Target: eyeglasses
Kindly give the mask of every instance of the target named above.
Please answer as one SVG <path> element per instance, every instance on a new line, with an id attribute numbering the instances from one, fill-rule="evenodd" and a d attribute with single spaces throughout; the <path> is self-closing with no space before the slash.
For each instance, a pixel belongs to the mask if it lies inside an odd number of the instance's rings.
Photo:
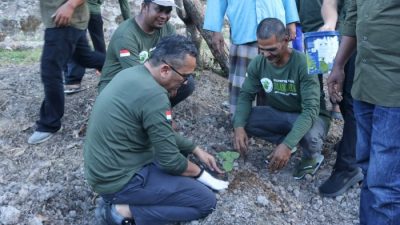
<path id="1" fill-rule="evenodd" d="M 177 71 L 174 67 L 169 64 L 164 60 L 160 60 L 167 65 L 176 73 L 183 78 L 183 82 L 182 83 L 186 82 L 189 78 L 191 75 L 192 74 L 189 74 L 185 75 Z"/>

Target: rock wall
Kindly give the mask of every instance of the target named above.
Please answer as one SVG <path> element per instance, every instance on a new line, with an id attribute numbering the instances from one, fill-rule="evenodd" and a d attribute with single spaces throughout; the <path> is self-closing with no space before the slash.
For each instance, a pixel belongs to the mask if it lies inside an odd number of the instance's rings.
<path id="1" fill-rule="evenodd" d="M 41 22 L 39 4 L 39 0 L 0 0 L 0 49 L 21 49 L 39 47 L 43 44 L 43 31 L 44 27 Z M 102 14 L 104 22 L 104 30 L 106 39 L 108 40 L 118 25 L 122 20 L 122 18 L 118 2 L 117 0 L 106 0 L 102 8 Z M 130 0 L 131 12 L 132 15 L 136 15 L 139 11 L 142 0 Z M 182 28 L 183 24 L 174 11 L 171 20 L 178 28 Z"/>

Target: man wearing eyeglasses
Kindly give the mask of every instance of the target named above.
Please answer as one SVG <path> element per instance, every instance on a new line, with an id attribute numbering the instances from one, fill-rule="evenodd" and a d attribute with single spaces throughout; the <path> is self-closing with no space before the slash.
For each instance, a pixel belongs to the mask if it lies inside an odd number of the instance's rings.
<path id="1" fill-rule="evenodd" d="M 104 88 L 113 78 L 117 73 L 124 69 L 134 66 L 142 64 L 146 61 L 151 53 L 152 48 L 158 43 L 161 38 L 175 33 L 174 27 L 168 22 L 171 16 L 172 9 L 176 6 L 173 0 L 143 0 L 142 7 L 140 12 L 137 16 L 122 23 L 115 32 L 109 44 L 106 55 L 106 61 L 101 75 L 98 89 L 100 93 Z M 189 77 L 187 82 L 175 93 L 170 93 L 172 106 L 174 106 L 192 94 L 195 88 L 193 77 Z"/>
<path id="2" fill-rule="evenodd" d="M 197 146 L 191 141 L 184 138 L 174 131 L 171 126 L 171 104 L 168 94 L 176 91 L 185 83 L 196 66 L 197 49 L 189 39 L 177 34 L 161 39 L 149 59 L 144 64 L 123 70 L 107 85 L 97 98 L 90 117 L 84 149 L 85 177 L 94 190 L 99 193 L 103 200 L 96 212 L 98 217 L 107 224 L 142 225 L 163 224 L 194 220 L 204 217 L 211 213 L 216 207 L 216 197 L 212 190 L 218 191 L 228 188 L 228 182 L 217 179 L 186 158 L 191 153 L 206 165 L 209 169 L 218 173 L 222 172 L 217 165 L 214 157 Z"/>
<path id="3" fill-rule="evenodd" d="M 274 18 L 268 18 L 261 21 L 257 28 L 257 41 L 259 53 L 251 62 L 247 71 L 247 75 L 239 95 L 238 103 L 234 117 L 234 147 L 244 156 L 248 150 L 248 134 L 262 138 L 277 145 L 270 156 L 269 165 L 270 170 L 278 170 L 285 167 L 298 144 L 302 147 L 302 159 L 295 169 L 293 175 L 295 179 L 301 179 L 307 174 L 314 174 L 320 166 L 324 158 L 321 154 L 324 139 L 329 127 L 329 117 L 320 113 L 319 95 L 320 96 L 319 84 L 317 76 L 308 75 L 305 55 L 288 47 L 289 38 L 281 21 Z M 267 106 L 257 106 L 252 108 L 252 103 L 257 93 L 262 90 L 266 92 L 267 100 Z"/>

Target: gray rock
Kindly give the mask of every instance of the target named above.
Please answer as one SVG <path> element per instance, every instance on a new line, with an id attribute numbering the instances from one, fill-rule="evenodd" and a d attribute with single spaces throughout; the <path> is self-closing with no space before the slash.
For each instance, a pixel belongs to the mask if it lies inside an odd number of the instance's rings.
<path id="1" fill-rule="evenodd" d="M 42 221 L 38 218 L 37 217 L 33 217 L 33 218 L 29 220 L 29 225 L 43 225 Z"/>
<path id="2" fill-rule="evenodd" d="M 269 203 L 268 199 L 264 196 L 259 195 L 258 197 L 257 195 L 257 203 L 262 206 L 267 207 Z"/>
<path id="3" fill-rule="evenodd" d="M 17 224 L 18 223 L 21 212 L 16 208 L 12 206 L 7 206 L 3 207 L 0 207 L 0 221 L 5 225 L 13 224 Z"/>

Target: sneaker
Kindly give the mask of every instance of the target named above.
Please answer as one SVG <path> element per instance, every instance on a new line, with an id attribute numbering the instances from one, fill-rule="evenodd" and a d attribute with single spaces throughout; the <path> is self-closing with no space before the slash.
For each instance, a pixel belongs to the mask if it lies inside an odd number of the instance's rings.
<path id="1" fill-rule="evenodd" d="M 110 203 L 106 203 L 101 199 L 98 206 L 95 211 L 95 216 L 97 221 L 99 225 L 135 225 L 135 223 L 133 219 L 127 218 L 122 217 L 116 210 L 115 205 L 109 204 Z"/>
<path id="2" fill-rule="evenodd" d="M 293 174 L 293 177 L 296 179 L 300 179 L 304 178 L 305 175 L 308 174 L 314 175 L 319 168 L 322 163 L 324 159 L 324 156 L 322 155 L 318 155 L 317 157 L 309 159 L 302 159 L 298 165 L 297 165 Z"/>
<path id="3" fill-rule="evenodd" d="M 51 138 L 54 134 L 55 133 L 48 132 L 44 132 L 36 131 L 29 137 L 28 142 L 30 144 L 38 144 L 46 141 Z"/>
<path id="4" fill-rule="evenodd" d="M 328 197 L 335 197 L 341 195 L 346 192 L 349 188 L 358 183 L 362 181 L 364 177 L 361 168 L 357 168 L 351 171 L 346 171 L 348 170 L 342 171 L 334 170 L 331 175 L 319 188 L 319 192 L 321 196 Z"/>
<path id="5" fill-rule="evenodd" d="M 72 84 L 70 85 L 64 85 L 64 93 L 67 94 L 72 94 L 77 93 L 83 90 L 81 87 L 81 84 Z"/>

